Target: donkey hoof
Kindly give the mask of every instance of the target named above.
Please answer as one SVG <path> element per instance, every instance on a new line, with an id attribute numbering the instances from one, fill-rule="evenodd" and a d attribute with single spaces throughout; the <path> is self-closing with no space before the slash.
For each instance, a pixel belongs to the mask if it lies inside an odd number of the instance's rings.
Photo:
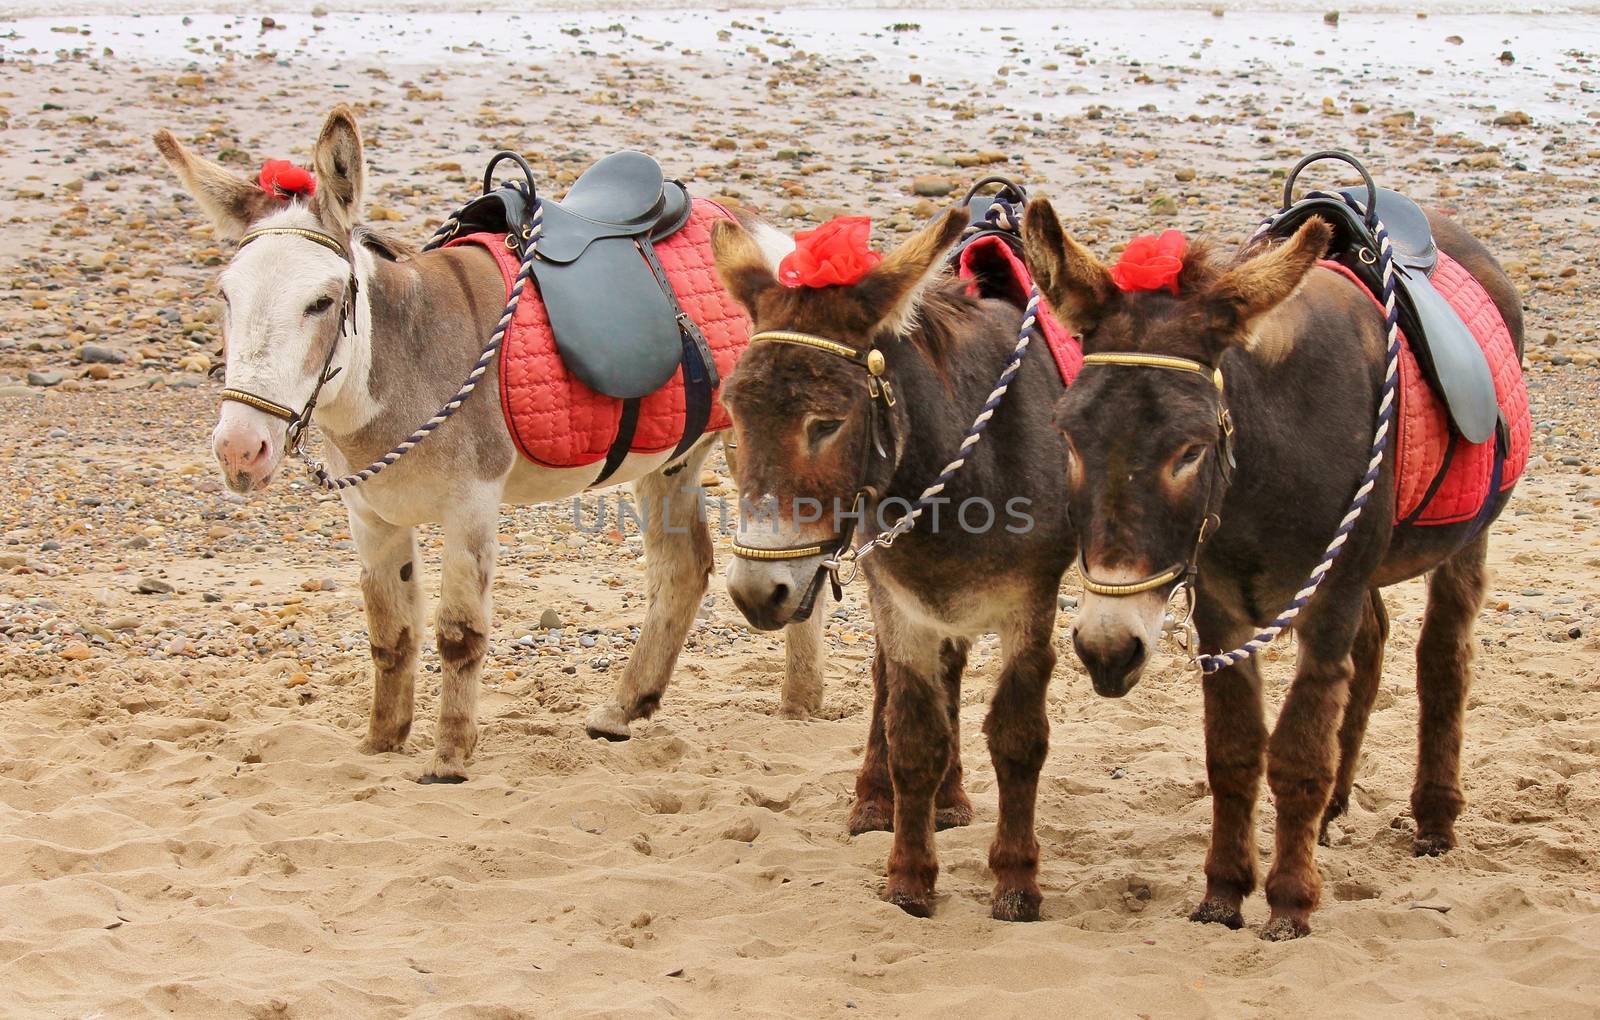
<path id="1" fill-rule="evenodd" d="M 848 823 L 848 832 L 852 836 L 875 831 L 893 832 L 892 802 L 872 800 L 857 802 L 850 812 Z"/>
<path id="2" fill-rule="evenodd" d="M 973 822 L 975 814 L 971 803 L 958 803 L 949 805 L 938 807 L 935 814 L 935 823 L 936 829 L 941 831 L 950 828 L 967 826 Z"/>
<path id="3" fill-rule="evenodd" d="M 422 785 L 447 784 L 455 785 L 467 782 L 467 777 L 463 775 L 429 773 L 419 777 L 417 782 Z"/>
<path id="4" fill-rule="evenodd" d="M 1036 889 L 1008 889 L 995 892 L 992 902 L 991 915 L 995 920 L 1010 922 L 1031 922 L 1039 920 L 1042 901 L 1042 894 Z"/>
<path id="5" fill-rule="evenodd" d="M 388 738 L 380 739 L 369 736 L 358 744 L 358 752 L 365 755 L 375 755 L 387 753 L 405 753 L 405 741 L 403 737 L 398 739 Z"/>
<path id="6" fill-rule="evenodd" d="M 808 721 L 811 716 L 811 711 L 803 705 L 782 704 L 779 708 L 778 714 L 780 718 L 796 721 Z"/>
<path id="7" fill-rule="evenodd" d="M 1190 915 L 1190 920 L 1199 923 L 1221 924 L 1232 930 L 1240 930 L 1244 925 L 1244 917 L 1238 908 L 1219 901 L 1209 899 L 1202 902 Z"/>
<path id="8" fill-rule="evenodd" d="M 886 897 L 887 901 L 897 906 L 906 913 L 914 917 L 925 918 L 931 917 L 933 910 L 932 897 L 931 893 L 921 895 L 900 891 L 891 891 Z"/>
<path id="9" fill-rule="evenodd" d="M 1288 916 L 1279 916 L 1270 919 L 1261 931 L 1260 936 L 1262 940 L 1278 942 L 1288 941 L 1310 935 L 1310 926 L 1303 921 L 1296 920 Z"/>
<path id="10" fill-rule="evenodd" d="M 1454 848 L 1454 840 L 1451 835 L 1435 833 L 1417 834 L 1413 842 L 1412 851 L 1414 857 L 1435 857 L 1444 855 Z"/>
<path id="11" fill-rule="evenodd" d="M 585 725 L 587 735 L 593 739 L 602 739 L 614 742 L 629 740 L 631 735 L 627 716 L 619 706 L 607 704 L 598 707 L 590 713 Z"/>

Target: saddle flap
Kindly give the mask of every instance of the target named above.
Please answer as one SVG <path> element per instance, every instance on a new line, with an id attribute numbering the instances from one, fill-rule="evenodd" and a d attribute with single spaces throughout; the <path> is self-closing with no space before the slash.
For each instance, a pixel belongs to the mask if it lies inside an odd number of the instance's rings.
<path id="1" fill-rule="evenodd" d="M 684 356 L 683 336 L 671 301 L 661 288 L 631 237 L 592 238 L 580 260 L 556 262 L 535 258 L 533 271 L 561 357 L 573 375 L 595 392 L 622 399 L 642 398 L 670 381 Z"/>
<path id="2" fill-rule="evenodd" d="M 1492 374 L 1480 344 L 1452 306 L 1420 272 L 1397 266 L 1401 302 L 1410 307 L 1415 327 L 1407 326 L 1407 341 L 1429 381 L 1445 403 L 1450 416 L 1458 431 L 1469 443 L 1481 443 L 1493 436 L 1500 411 Z"/>

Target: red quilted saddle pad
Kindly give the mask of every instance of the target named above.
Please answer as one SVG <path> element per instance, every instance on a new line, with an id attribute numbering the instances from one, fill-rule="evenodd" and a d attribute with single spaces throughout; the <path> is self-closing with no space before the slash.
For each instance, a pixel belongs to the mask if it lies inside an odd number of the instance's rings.
<path id="1" fill-rule="evenodd" d="M 971 282 L 969 288 L 974 294 L 982 290 L 985 296 L 1008 300 L 1022 307 L 1026 306 L 1033 283 L 1031 275 L 1023 262 L 1000 237 L 986 236 L 975 240 L 961 251 L 958 262 L 958 277 Z M 1058 321 L 1046 303 L 1041 300 L 1038 318 L 1040 328 L 1065 385 L 1071 385 L 1082 366 L 1084 356 L 1077 338 Z"/>
<path id="2" fill-rule="evenodd" d="M 1399 392 L 1392 451 L 1396 467 L 1396 521 L 1430 526 L 1473 520 L 1488 498 L 1494 469 L 1495 439 L 1471 445 L 1452 429 L 1443 401 L 1433 390 L 1403 335 L 1399 363 Z M 1509 330 L 1493 300 L 1481 283 L 1451 257 L 1441 252 L 1431 282 L 1470 328 L 1490 366 L 1500 409 L 1509 428 L 1510 443 L 1502 469 L 1499 490 L 1504 492 L 1517 482 L 1530 456 L 1531 414 L 1519 356 Z M 1336 263 L 1321 264 L 1356 282 L 1354 275 Z"/>
<path id="3" fill-rule="evenodd" d="M 577 467 L 602 461 L 618 434 L 624 401 L 592 391 L 569 372 L 560 355 L 536 285 L 530 284 L 506 333 L 500 355 L 501 402 L 509 432 L 523 457 L 548 467 Z M 745 312 L 723 288 L 714 268 L 710 237 L 714 222 L 732 215 L 716 202 L 695 198 L 688 223 L 654 248 L 682 308 L 704 332 L 720 377 L 726 379 L 749 341 L 751 325 Z M 640 399 L 638 422 L 629 450 L 654 454 L 673 449 L 682 438 L 687 411 L 681 367 L 664 387 Z M 486 233 L 457 238 L 449 244 L 477 244 L 493 254 L 509 293 L 520 266 L 516 255 L 505 248 L 503 235 Z M 706 433 L 728 429 L 730 421 L 715 392 Z"/>

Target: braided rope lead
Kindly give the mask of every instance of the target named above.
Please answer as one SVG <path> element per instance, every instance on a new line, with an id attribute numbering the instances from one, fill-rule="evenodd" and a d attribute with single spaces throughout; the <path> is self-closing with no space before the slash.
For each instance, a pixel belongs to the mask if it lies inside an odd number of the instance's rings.
<path id="1" fill-rule="evenodd" d="M 1378 243 L 1387 334 L 1386 365 L 1378 412 L 1378 418 L 1367 469 L 1344 517 L 1318 563 L 1286 609 L 1268 626 L 1238 648 L 1215 655 L 1199 655 L 1198 662 L 1203 673 L 1210 674 L 1248 659 L 1269 644 L 1288 627 L 1313 596 L 1340 554 L 1368 502 L 1380 475 L 1394 415 L 1400 340 L 1392 250 L 1386 229 L 1381 222 L 1376 222 L 1374 236 Z M 1364 217 L 1366 210 L 1359 201 L 1347 195 L 1312 192 L 1307 198 L 1339 198 Z M 1251 238 L 1252 242 L 1260 237 L 1277 217 L 1264 222 Z"/>
<path id="2" fill-rule="evenodd" d="M 1032 285 L 1016 344 L 1010 353 L 996 384 L 960 444 L 955 456 L 928 487 L 923 491 L 911 509 L 886 531 L 847 554 L 849 558 L 858 560 L 875 548 L 890 546 L 898 537 L 911 529 L 962 467 L 980 440 L 1018 372 L 1037 329 L 1038 310 L 1041 299 L 1037 285 Z M 989 217 L 1001 225 L 1015 214 L 1006 208 L 996 212 L 992 206 Z M 995 206 L 1006 204 L 996 201 Z"/>
<path id="3" fill-rule="evenodd" d="M 339 477 L 331 477 L 320 462 L 307 458 L 307 464 L 318 484 L 326 491 L 336 491 L 356 486 L 374 477 L 414 448 L 460 409 L 479 384 L 499 350 L 522 296 L 527 288 L 538 242 L 542 233 L 543 207 L 536 201 L 530 221 L 528 237 L 518 274 L 512 286 L 508 302 L 487 345 L 457 392 L 435 415 L 416 429 L 410 436 L 361 470 Z M 429 243 L 428 248 L 437 247 L 448 235 L 442 226 Z M 445 225 L 453 229 L 454 217 Z"/>

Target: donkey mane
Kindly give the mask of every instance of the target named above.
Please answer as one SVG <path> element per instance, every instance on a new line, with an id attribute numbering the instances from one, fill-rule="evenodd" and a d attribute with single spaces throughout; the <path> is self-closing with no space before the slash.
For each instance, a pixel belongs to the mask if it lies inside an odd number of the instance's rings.
<path id="1" fill-rule="evenodd" d="M 978 299 L 968 294 L 966 281 L 950 278 L 935 283 L 926 289 L 909 327 L 900 333 L 898 339 L 908 342 L 924 355 L 943 377 L 960 350 L 964 337 L 971 332 L 972 313 L 979 305 Z"/>
<path id="2" fill-rule="evenodd" d="M 353 234 L 353 240 L 356 245 L 365 247 L 389 261 L 395 262 L 408 260 L 418 255 L 421 249 L 391 231 L 363 225 L 356 228 Z"/>

